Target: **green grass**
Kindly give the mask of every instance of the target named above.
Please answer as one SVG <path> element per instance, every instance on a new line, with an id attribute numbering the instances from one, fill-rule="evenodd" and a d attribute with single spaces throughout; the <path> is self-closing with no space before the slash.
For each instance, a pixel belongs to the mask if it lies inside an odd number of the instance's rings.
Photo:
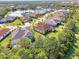
<path id="1" fill-rule="evenodd" d="M 50 33 L 46 35 L 46 36 L 50 38 L 53 37 L 57 38 L 58 32 L 50 32 Z"/>
<path id="2" fill-rule="evenodd" d="M 1 43 L 0 41 L 1 46 L 5 47 L 9 44 L 12 37 L 11 33 L 9 36 L 5 38 Z"/>
<path id="3" fill-rule="evenodd" d="M 4 24 L 4 26 L 10 25 L 15 26 L 19 25 L 23 25 L 22 21 L 19 19 L 17 19 L 13 22 Z"/>
<path id="4" fill-rule="evenodd" d="M 32 18 L 32 19 L 31 23 L 35 22 L 37 19 L 36 18 Z"/>

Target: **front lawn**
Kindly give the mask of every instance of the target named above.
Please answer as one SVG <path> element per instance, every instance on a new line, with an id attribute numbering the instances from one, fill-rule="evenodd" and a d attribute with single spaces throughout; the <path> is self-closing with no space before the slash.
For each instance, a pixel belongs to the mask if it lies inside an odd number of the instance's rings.
<path id="1" fill-rule="evenodd" d="M 5 38 L 1 43 L 0 41 L 1 46 L 2 46 L 6 47 L 9 43 L 12 37 L 11 33 L 9 36 Z"/>
<path id="2" fill-rule="evenodd" d="M 37 19 L 36 18 L 32 18 L 32 21 L 29 22 L 32 23 L 36 22 Z"/>
<path id="3" fill-rule="evenodd" d="M 15 26 L 19 25 L 23 25 L 22 21 L 19 19 L 17 19 L 13 22 L 4 24 L 5 26 L 10 25 Z"/>

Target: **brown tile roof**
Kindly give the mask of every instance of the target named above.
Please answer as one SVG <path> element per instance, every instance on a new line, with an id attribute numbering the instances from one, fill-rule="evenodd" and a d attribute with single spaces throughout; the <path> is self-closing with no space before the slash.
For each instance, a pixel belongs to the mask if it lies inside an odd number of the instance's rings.
<path id="1" fill-rule="evenodd" d="M 18 33 L 17 31 L 12 39 L 13 40 L 17 40 L 22 37 L 25 33 L 25 30 L 18 30 Z"/>
<path id="2" fill-rule="evenodd" d="M 10 30 L 7 28 L 0 28 L 0 36 L 1 36 Z"/>
<path id="3" fill-rule="evenodd" d="M 47 17 L 48 18 L 60 18 L 64 17 L 64 13 L 60 11 L 58 11 L 53 14 Z"/>
<path id="4" fill-rule="evenodd" d="M 60 18 L 58 17 L 63 17 L 64 15 L 64 13 L 60 11 L 58 11 L 54 13 L 53 16 L 53 17 Z"/>
<path id="5" fill-rule="evenodd" d="M 35 26 L 34 26 L 36 31 L 40 32 L 41 33 L 45 32 L 44 33 L 47 31 L 52 31 L 52 29 L 55 29 L 53 27 L 47 24 L 43 23 L 39 23 Z"/>

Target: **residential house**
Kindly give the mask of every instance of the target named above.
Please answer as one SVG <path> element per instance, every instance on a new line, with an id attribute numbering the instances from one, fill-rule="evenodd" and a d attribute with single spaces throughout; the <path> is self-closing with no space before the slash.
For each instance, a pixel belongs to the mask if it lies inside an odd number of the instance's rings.
<path id="1" fill-rule="evenodd" d="M 55 27 L 53 27 L 48 24 L 43 23 L 45 22 L 39 22 L 38 24 L 37 22 L 35 26 L 34 24 L 34 29 L 39 32 L 43 34 L 47 34 L 45 33 L 56 30 L 53 28 Z"/>
<path id="2" fill-rule="evenodd" d="M 69 13 L 69 9 L 59 9 L 61 10 L 57 10 L 63 12 L 65 14 Z"/>
<path id="3" fill-rule="evenodd" d="M 56 11 L 55 13 L 54 11 L 53 17 L 56 18 L 60 18 L 64 17 L 64 13 L 61 11 Z"/>
<path id="4" fill-rule="evenodd" d="M 31 19 L 32 17 L 36 18 L 37 14 L 33 13 L 26 13 L 22 15 L 24 15 L 24 17 L 23 22 L 27 22 L 33 20 Z"/>
<path id="5" fill-rule="evenodd" d="M 56 26 L 58 24 L 52 19 L 54 18 L 49 18 L 45 20 L 45 23 L 48 24 L 52 26 Z"/>
<path id="6" fill-rule="evenodd" d="M 45 10 L 35 10 L 35 13 L 38 14 L 44 14 L 48 12 Z"/>
<path id="7" fill-rule="evenodd" d="M 6 16 L 8 17 L 5 17 L 6 22 L 10 22 L 8 23 L 15 21 L 16 19 L 16 17 Z"/>
<path id="8" fill-rule="evenodd" d="M 6 28 L 0 28 L 0 41 L 4 40 L 10 33 L 11 35 L 11 33 L 10 29 Z"/>
<path id="9" fill-rule="evenodd" d="M 29 38 L 29 40 L 30 38 L 33 43 L 35 40 L 33 34 L 31 30 L 29 30 L 31 31 L 27 30 L 24 36 L 25 37 Z"/>
<path id="10" fill-rule="evenodd" d="M 55 11 L 54 11 L 52 15 L 48 16 L 47 19 L 44 20 L 45 23 L 53 26 L 58 26 L 56 25 L 60 24 L 63 19 L 62 18 L 64 17 L 64 13 L 61 11 L 57 11 L 59 10 Z"/>
<path id="11" fill-rule="evenodd" d="M 3 24 L 12 22 L 16 20 L 16 17 L 13 17 L 10 16 L 6 17 L 4 19 L 0 20 L 0 24 Z"/>
<path id="12" fill-rule="evenodd" d="M 13 32 L 13 34 L 11 42 L 12 45 L 16 46 L 18 41 L 19 40 L 24 37 L 27 37 L 31 35 L 32 34 L 29 29 L 25 28 L 19 28 L 18 30 Z M 14 35 L 14 33 L 15 33 L 15 34 Z"/>
<path id="13" fill-rule="evenodd" d="M 17 10 L 19 11 L 11 12 L 11 14 L 9 14 L 9 16 L 14 17 L 23 17 L 22 12 L 23 11 Z"/>
<path id="14" fill-rule="evenodd" d="M 29 13 L 34 13 L 36 11 L 29 9 L 26 11 Z"/>
<path id="15" fill-rule="evenodd" d="M 16 45 L 17 41 L 18 40 L 22 38 L 25 33 L 25 30 L 18 29 L 20 30 L 16 31 L 15 35 L 14 33 L 11 41 L 11 44 Z"/>

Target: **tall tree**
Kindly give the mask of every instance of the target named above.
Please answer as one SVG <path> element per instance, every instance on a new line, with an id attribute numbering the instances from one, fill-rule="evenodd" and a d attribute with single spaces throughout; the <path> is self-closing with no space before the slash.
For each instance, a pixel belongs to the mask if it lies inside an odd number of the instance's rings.
<path id="1" fill-rule="evenodd" d="M 31 40 L 27 38 L 20 38 L 22 39 L 18 42 L 18 46 L 19 44 L 22 48 L 26 48 L 30 46 L 31 44 Z"/>

